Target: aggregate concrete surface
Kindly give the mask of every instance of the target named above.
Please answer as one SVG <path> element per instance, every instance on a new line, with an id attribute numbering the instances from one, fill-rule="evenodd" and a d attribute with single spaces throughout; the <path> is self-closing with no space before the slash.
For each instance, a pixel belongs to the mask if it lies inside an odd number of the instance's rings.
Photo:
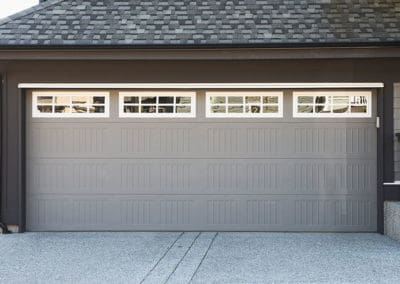
<path id="1" fill-rule="evenodd" d="M 369 233 L 246 233 L 180 232 L 128 232 L 88 233 L 32 233 L 5 235 L 0 235 L 0 283 L 400 283 L 400 243 L 382 235 Z"/>

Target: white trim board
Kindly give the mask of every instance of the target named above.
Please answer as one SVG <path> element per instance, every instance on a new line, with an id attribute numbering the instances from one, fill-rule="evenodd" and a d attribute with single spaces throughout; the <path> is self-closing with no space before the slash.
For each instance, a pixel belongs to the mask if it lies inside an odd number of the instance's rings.
<path id="1" fill-rule="evenodd" d="M 400 186 L 400 181 L 395 181 L 393 182 L 387 182 L 383 183 L 383 185 L 390 186 Z"/>
<path id="2" fill-rule="evenodd" d="M 23 89 L 308 89 L 325 88 L 329 89 L 334 88 L 383 88 L 385 84 L 377 82 L 371 83 L 22 83 L 18 84 L 18 88 Z"/>

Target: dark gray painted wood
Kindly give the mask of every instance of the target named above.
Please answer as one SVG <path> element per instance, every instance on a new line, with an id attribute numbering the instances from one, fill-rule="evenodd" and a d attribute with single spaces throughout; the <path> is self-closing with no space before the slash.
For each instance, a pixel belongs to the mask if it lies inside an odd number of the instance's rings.
<path id="1" fill-rule="evenodd" d="M 400 133 L 400 83 L 398 83 L 394 85 L 394 98 L 393 105 L 394 127 L 394 138 L 393 136 L 394 144 L 394 179 L 396 180 L 400 180 L 400 141 L 396 135 L 396 134 Z M 400 82 L 400 78 L 399 77 L 399 82 Z"/>
<path id="2" fill-rule="evenodd" d="M 382 124 L 385 120 L 384 105 L 384 93 L 382 89 L 377 91 L 378 96 L 377 99 L 377 115 L 380 119 L 380 128 L 378 129 L 377 150 L 377 211 L 377 231 L 382 234 L 384 233 L 384 199 L 385 197 L 383 188 L 384 178 L 384 170 L 385 166 L 384 157 L 384 145 L 385 145 L 384 141 L 385 129 Z"/>
<path id="3" fill-rule="evenodd" d="M 4 105 L 3 118 L 3 168 L 3 213 L 5 221 L 10 224 L 19 225 L 19 209 L 18 168 L 20 163 L 18 151 L 18 146 L 21 139 L 18 123 L 21 116 L 17 98 L 18 96 L 17 83 L 21 82 L 50 83 L 58 83 L 62 82 L 73 83 L 94 83 L 175 82 L 191 83 L 196 82 L 356 82 L 397 82 L 400 77 L 399 60 L 395 59 L 373 59 L 369 60 L 337 59 L 335 60 L 287 60 L 229 61 L 93 61 L 0 61 L 0 71 L 8 73 L 8 83 L 3 98 Z M 391 138 L 394 133 L 391 129 Z"/>
<path id="4" fill-rule="evenodd" d="M 394 135 L 393 112 L 393 107 L 394 85 L 394 81 L 390 81 L 385 83 L 385 88 L 383 89 L 384 93 L 384 125 L 383 123 L 384 131 L 384 178 L 385 182 L 390 182 L 394 181 L 394 153 L 393 155 L 394 148 Z"/>
<path id="5" fill-rule="evenodd" d="M 3 76 L 0 72 L 0 127 L 0 149 L 2 149 L 2 144 L 3 138 L 2 140 L 3 134 L 3 129 L 2 124 L 3 118 L 2 120 L 3 112 L 2 108 L 3 104 L 3 93 L 4 81 Z M 3 171 L 2 173 L 3 165 L 2 167 L 3 159 L 2 155 L 3 151 L 1 150 L 0 151 L 0 221 L 1 223 L 2 219 L 3 214 L 2 214 L 4 206 L 3 203 L 3 195 L 2 197 L 3 191 L 2 192 L 3 184 L 2 186 L 3 181 Z"/>
<path id="6" fill-rule="evenodd" d="M 383 187 L 385 199 L 385 201 L 400 201 L 400 186 L 398 185 L 384 185 Z"/>

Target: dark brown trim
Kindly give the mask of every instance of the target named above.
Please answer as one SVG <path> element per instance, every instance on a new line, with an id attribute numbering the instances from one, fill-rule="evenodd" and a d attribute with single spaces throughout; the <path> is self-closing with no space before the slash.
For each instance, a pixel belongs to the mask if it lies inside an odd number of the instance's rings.
<path id="1" fill-rule="evenodd" d="M 384 146 L 385 142 L 384 137 L 384 125 L 382 125 L 385 120 L 384 105 L 385 102 L 384 97 L 384 90 L 380 88 L 377 92 L 377 116 L 380 120 L 380 127 L 377 134 L 377 232 L 383 234 L 384 232 L 384 193 L 383 189 L 384 177 Z"/>
<path id="2" fill-rule="evenodd" d="M 0 222 L 2 222 L 3 198 L 2 193 L 4 192 L 2 191 L 3 185 L 3 150 L 2 152 L 3 146 L 3 129 L 2 125 L 3 119 L 3 94 L 5 94 L 4 88 L 5 82 L 4 74 L 0 73 Z"/>
<path id="3" fill-rule="evenodd" d="M 3 154 L 2 150 L 3 140 L 3 129 L 2 125 L 3 117 L 2 119 L 3 111 L 3 96 L 5 93 L 5 78 L 4 74 L 0 73 L 0 127 L 0 179 L 0 226 L 2 234 L 10 234 L 11 232 L 9 230 L 2 217 L 3 216 L 2 212 L 3 208 L 3 195 L 2 197 L 3 191 L 2 189 L 3 185 L 3 165 L 2 167 L 3 159 Z"/>
<path id="4" fill-rule="evenodd" d="M 25 134 L 26 128 L 26 90 L 19 90 L 20 110 L 21 114 L 19 124 L 20 135 L 19 152 L 19 164 L 20 168 L 19 171 L 20 175 L 19 180 L 19 197 L 20 195 L 19 202 L 19 232 L 25 232 L 26 230 L 26 169 L 26 132 Z"/>
<path id="5" fill-rule="evenodd" d="M 384 185 L 383 188 L 385 199 L 385 201 L 400 201 L 400 185 Z"/>
<path id="6" fill-rule="evenodd" d="M 393 106 L 394 86 L 394 82 L 384 82 L 385 86 L 383 90 L 384 108 L 383 112 L 384 114 L 383 126 L 384 128 L 384 143 L 383 147 L 384 167 L 384 182 L 394 182 L 394 127 Z"/>
<path id="7" fill-rule="evenodd" d="M 252 48 L 206 48 L 198 49 L 182 48 L 176 49 L 170 48 L 158 49 L 134 48 L 118 47 L 118 51 L 110 47 L 104 48 L 96 48 L 92 47 L 84 48 L 74 47 L 74 49 L 62 48 L 64 49 L 52 49 L 47 47 L 41 49 L 17 48 L 0 49 L 0 60 L 257 60 L 280 59 L 337 59 L 388 58 L 400 58 L 400 46 L 384 47 L 375 46 L 377 47 L 334 47 L 312 48 L 260 48 L 256 47 Z"/>
<path id="8" fill-rule="evenodd" d="M 162 82 L 169 83 L 178 81 L 182 83 L 201 81 L 206 82 L 224 81 L 229 82 L 258 82 L 264 80 L 277 83 L 289 80 L 299 82 L 385 82 L 385 89 L 378 90 L 378 114 L 381 118 L 381 127 L 378 131 L 377 197 L 377 223 L 379 232 L 383 232 L 383 202 L 392 196 L 383 188 L 383 182 L 393 182 L 393 83 L 400 76 L 400 72 L 397 67 L 400 59 L 344 60 L 282 60 L 258 61 L 254 60 L 242 61 L 187 61 L 167 61 L 60 61 L 0 61 L 0 70 L 7 80 L 3 86 L 3 90 L 1 119 L 3 135 L 2 140 L 2 181 L 3 201 L 2 216 L 9 225 L 19 225 L 21 232 L 25 230 L 25 216 L 26 212 L 25 203 L 25 134 L 25 93 L 17 89 L 18 82 L 36 82 L 51 83 L 58 82 L 73 83 L 86 82 L 101 83 L 105 81 L 118 83 L 131 82 Z M 61 50 L 49 55 L 59 53 L 63 56 L 73 56 L 74 52 Z M 250 55 L 252 50 L 245 50 L 246 54 Z M 114 49 L 113 53 L 117 56 L 119 52 Z M 84 51 L 96 55 L 95 51 Z M 23 51 L 9 51 L 17 54 Z M 80 55 L 79 50 L 74 53 Z M 113 52 L 98 50 L 102 52 Z"/>

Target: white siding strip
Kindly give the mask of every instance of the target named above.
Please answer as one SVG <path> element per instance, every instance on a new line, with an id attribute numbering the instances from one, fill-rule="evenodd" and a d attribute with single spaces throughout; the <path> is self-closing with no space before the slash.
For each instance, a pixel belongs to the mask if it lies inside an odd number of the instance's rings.
<path id="1" fill-rule="evenodd" d="M 154 84 L 148 83 L 22 83 L 18 84 L 18 88 L 23 89 L 265 89 L 285 89 L 318 88 L 383 88 L 385 84 L 376 82 L 374 83 L 152 83 Z"/>

